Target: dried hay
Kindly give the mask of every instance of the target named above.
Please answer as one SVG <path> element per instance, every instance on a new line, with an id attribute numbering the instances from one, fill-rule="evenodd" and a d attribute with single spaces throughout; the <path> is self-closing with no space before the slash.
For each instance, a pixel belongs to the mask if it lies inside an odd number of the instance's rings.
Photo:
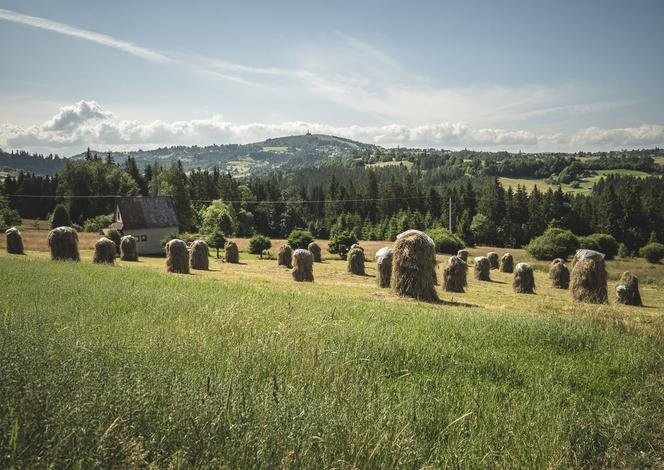
<path id="1" fill-rule="evenodd" d="M 570 272 L 566 265 L 565 266 L 564 260 L 560 258 L 555 258 L 552 262 L 550 266 L 549 273 L 549 279 L 551 280 L 553 288 L 564 289 L 568 289 L 570 280 Z"/>
<path id="2" fill-rule="evenodd" d="M 349 251 L 347 255 L 347 269 L 349 273 L 357 275 L 365 275 L 365 261 L 364 250 L 357 246 Z"/>
<path id="3" fill-rule="evenodd" d="M 457 256 L 459 258 L 465 263 L 469 262 L 468 261 L 469 252 L 467 250 L 463 249 L 458 251 Z"/>
<path id="4" fill-rule="evenodd" d="M 294 266 L 292 264 L 293 250 L 289 245 L 285 244 L 280 247 L 277 258 L 278 262 L 278 266 L 284 266 L 290 269 Z"/>
<path id="5" fill-rule="evenodd" d="M 571 281 L 571 293 L 574 300 L 582 302 L 598 304 L 604 303 L 608 303 L 607 273 L 603 254 L 595 251 L 586 249 L 584 250 L 578 250 L 572 262 Z"/>
<path id="6" fill-rule="evenodd" d="M 533 294 L 535 289 L 534 273 L 532 267 L 527 263 L 517 263 L 514 272 L 513 285 L 513 289 L 515 293 Z"/>
<path id="7" fill-rule="evenodd" d="M 506 253 L 501 257 L 500 262 L 499 271 L 501 272 L 508 273 L 512 273 L 514 270 L 514 260 L 513 256 L 509 253 Z"/>
<path id="8" fill-rule="evenodd" d="M 315 242 L 311 242 L 308 246 L 308 251 L 311 252 L 313 259 L 314 262 L 318 262 L 318 263 L 322 262 L 321 253 L 321 249 L 319 245 Z"/>
<path id="9" fill-rule="evenodd" d="M 298 249 L 293 252 L 292 259 L 292 276 L 295 281 L 302 282 L 314 282 L 313 271 L 313 256 L 308 250 Z"/>
<path id="10" fill-rule="evenodd" d="M 377 266 L 377 283 L 380 288 L 389 288 L 390 284 L 392 268 L 393 254 L 393 250 L 388 247 L 383 247 L 376 252 L 375 258 Z"/>
<path id="11" fill-rule="evenodd" d="M 78 250 L 78 233 L 72 228 L 67 226 L 63 226 L 50 230 L 48 237 L 48 243 L 50 250 L 52 260 L 67 260 L 80 261 L 80 256 Z"/>
<path id="12" fill-rule="evenodd" d="M 120 247 L 120 259 L 123 261 L 138 261 L 137 239 L 130 235 L 126 235 L 121 238 Z"/>
<path id="13" fill-rule="evenodd" d="M 631 272 L 627 271 L 622 274 L 619 284 L 616 288 L 617 302 L 622 304 L 636 306 L 643 306 L 638 284 L 638 277 Z"/>
<path id="14" fill-rule="evenodd" d="M 445 291 L 463 293 L 467 284 L 467 275 L 468 265 L 458 256 L 451 256 L 448 260 L 443 272 L 443 287 Z"/>
<path id="15" fill-rule="evenodd" d="M 435 289 L 435 269 L 436 265 L 435 252 L 435 246 L 432 239 L 422 232 L 414 230 L 410 230 L 398 235 L 393 250 L 393 256 L 391 280 L 391 288 L 398 296 L 406 296 L 425 301 L 435 301 L 439 299 Z"/>
<path id="16" fill-rule="evenodd" d="M 194 240 L 191 245 L 189 250 L 190 252 L 190 265 L 191 269 L 202 270 L 209 270 L 209 248 L 206 242 L 202 240 Z"/>
<path id="17" fill-rule="evenodd" d="M 474 258 L 474 275 L 475 279 L 482 281 L 490 281 L 490 274 L 491 266 L 489 261 L 486 256 L 480 256 Z"/>
<path id="18" fill-rule="evenodd" d="M 490 269 L 498 269 L 499 267 L 499 257 L 497 253 L 495 252 L 488 252 L 486 256 L 489 261 L 490 265 Z"/>
<path id="19" fill-rule="evenodd" d="M 183 240 L 177 239 L 172 239 L 165 246 L 167 258 L 166 264 L 167 266 L 167 272 L 186 274 L 190 274 L 189 261 L 189 252 L 186 244 Z"/>
<path id="20" fill-rule="evenodd" d="M 24 255 L 24 246 L 21 233 L 17 228 L 11 227 L 5 231 L 6 239 L 6 250 L 8 254 L 15 254 Z"/>
<path id="21" fill-rule="evenodd" d="M 225 245 L 224 249 L 225 251 L 224 257 L 226 262 L 229 263 L 235 264 L 239 263 L 239 250 L 236 243 L 229 240 Z"/>
<path id="22" fill-rule="evenodd" d="M 98 264 L 114 264 L 116 253 L 116 246 L 114 242 L 110 239 L 105 237 L 101 237 L 95 244 L 95 249 L 93 259 L 93 263 Z"/>
<path id="23" fill-rule="evenodd" d="M 349 251 L 357 248 L 358 249 L 362 250 L 363 251 L 364 251 L 363 247 L 362 247 L 358 244 L 356 243 L 351 246 Z"/>

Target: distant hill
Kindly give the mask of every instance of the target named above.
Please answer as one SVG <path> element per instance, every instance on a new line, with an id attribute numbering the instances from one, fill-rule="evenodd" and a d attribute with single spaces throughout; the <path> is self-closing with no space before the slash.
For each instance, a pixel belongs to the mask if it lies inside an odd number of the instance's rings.
<path id="1" fill-rule="evenodd" d="M 55 156 L 45 156 L 37 154 L 30 154 L 24 151 L 11 153 L 0 150 L 0 172 L 5 173 L 13 173 L 21 171 L 43 175 L 54 175 L 61 171 L 64 166 L 66 159 Z"/>

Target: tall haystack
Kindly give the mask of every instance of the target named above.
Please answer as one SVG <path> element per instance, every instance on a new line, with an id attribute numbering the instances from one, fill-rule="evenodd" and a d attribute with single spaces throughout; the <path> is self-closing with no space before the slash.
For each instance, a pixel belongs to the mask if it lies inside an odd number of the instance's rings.
<path id="1" fill-rule="evenodd" d="M 393 254 L 393 250 L 388 247 L 383 247 L 377 251 L 375 257 L 377 268 L 377 280 L 379 288 L 389 288 L 390 284 L 392 268 Z"/>
<path id="2" fill-rule="evenodd" d="M 228 241 L 225 245 L 224 249 L 225 251 L 225 260 L 227 263 L 231 263 L 235 264 L 239 263 L 239 252 L 236 242 Z"/>
<path id="3" fill-rule="evenodd" d="M 523 293 L 530 294 L 534 293 L 535 287 L 534 273 L 532 267 L 527 263 L 521 262 L 516 265 L 514 272 L 513 285 L 513 289 L 515 293 Z"/>
<path id="4" fill-rule="evenodd" d="M 638 285 L 638 277 L 631 272 L 626 271 L 622 275 L 619 283 L 616 288 L 617 302 L 622 304 L 636 306 L 643 306 Z"/>
<path id="5" fill-rule="evenodd" d="M 189 261 L 189 252 L 186 244 L 183 240 L 177 239 L 172 239 L 165 246 L 167 258 L 166 264 L 167 266 L 167 272 L 186 274 L 190 274 Z"/>
<path id="6" fill-rule="evenodd" d="M 126 235 L 121 238 L 120 245 L 120 259 L 123 261 L 138 261 L 137 239 L 130 235 Z"/>
<path id="7" fill-rule="evenodd" d="M 359 275 L 365 275 L 365 260 L 364 251 L 358 246 L 350 250 L 347 255 L 347 269 L 349 273 Z"/>
<path id="8" fill-rule="evenodd" d="M 512 273 L 514 270 L 514 261 L 513 257 L 510 253 L 506 253 L 501 257 L 500 262 L 499 271 L 501 272 L 508 273 Z"/>
<path id="9" fill-rule="evenodd" d="M 295 281 L 302 282 L 314 282 L 313 271 L 313 256 L 308 250 L 298 249 L 293 252 L 292 261 L 292 276 Z"/>
<path id="10" fill-rule="evenodd" d="M 393 249 L 393 255 L 391 281 L 391 288 L 398 295 L 412 297 L 419 300 L 430 301 L 438 300 L 438 296 L 435 290 L 435 269 L 436 265 L 435 252 L 435 246 L 432 239 L 422 232 L 415 230 L 409 230 L 399 235 Z"/>
<path id="11" fill-rule="evenodd" d="M 108 238 L 102 236 L 95 244 L 95 249 L 93 259 L 93 263 L 98 264 L 114 264 L 116 253 L 116 246 L 114 241 Z"/>
<path id="12" fill-rule="evenodd" d="M 78 236 L 76 230 L 67 226 L 63 226 L 52 229 L 49 233 L 48 238 L 48 243 L 50 250 L 52 260 L 67 260 L 80 261 L 80 256 L 78 250 Z"/>
<path id="13" fill-rule="evenodd" d="M 570 273 L 563 259 L 559 258 L 555 258 L 552 262 L 550 266 L 549 273 L 549 279 L 551 280 L 553 288 L 564 289 L 568 289 L 570 280 Z"/>
<path id="14" fill-rule="evenodd" d="M 313 260 L 314 262 L 318 262 L 318 263 L 322 262 L 321 253 L 321 249 L 319 245 L 315 242 L 311 242 L 308 246 L 308 251 L 312 254 Z"/>
<path id="15" fill-rule="evenodd" d="M 190 247 L 190 265 L 191 269 L 202 270 L 209 270 L 209 248 L 206 242 L 202 240 L 194 240 Z"/>
<path id="16" fill-rule="evenodd" d="M 467 284 L 467 275 L 468 265 L 459 256 L 451 256 L 448 260 L 443 272 L 443 287 L 445 291 L 463 293 Z"/>
<path id="17" fill-rule="evenodd" d="M 289 245 L 285 244 L 280 247 L 277 258 L 278 262 L 278 266 L 284 266 L 288 268 L 292 268 L 293 267 L 292 263 L 293 251 Z"/>
<path id="18" fill-rule="evenodd" d="M 456 256 L 466 263 L 468 262 L 468 260 L 469 252 L 465 249 L 460 249 L 462 250 L 458 250 L 458 252 Z"/>
<path id="19" fill-rule="evenodd" d="M 475 279 L 482 281 L 490 281 L 490 274 L 491 266 L 489 260 L 486 256 L 480 256 L 474 258 L 474 275 Z"/>
<path id="20" fill-rule="evenodd" d="M 608 302 L 607 272 L 605 267 L 604 254 L 598 252 L 593 250 L 583 249 L 578 251 L 572 261 L 571 282 L 571 293 L 574 300 L 582 302 L 599 304 Z"/>
<path id="21" fill-rule="evenodd" d="M 490 269 L 498 269 L 499 267 L 499 257 L 497 253 L 495 252 L 488 252 L 486 256 L 490 264 Z"/>
<path id="22" fill-rule="evenodd" d="M 11 227 L 5 231 L 6 239 L 6 249 L 7 253 L 11 254 L 15 254 L 24 255 L 24 247 L 21 233 L 17 228 Z"/>

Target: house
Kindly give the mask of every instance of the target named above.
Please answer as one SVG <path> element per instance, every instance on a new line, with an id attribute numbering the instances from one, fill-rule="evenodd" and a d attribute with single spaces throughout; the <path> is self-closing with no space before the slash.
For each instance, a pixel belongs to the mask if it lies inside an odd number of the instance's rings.
<path id="1" fill-rule="evenodd" d="M 117 199 L 112 227 L 120 230 L 126 235 L 133 235 L 137 240 L 138 251 L 139 255 L 158 254 L 164 253 L 161 241 L 168 233 L 178 233 L 179 223 L 171 197 L 167 196 L 147 197 L 142 196 L 138 197 L 122 197 Z"/>

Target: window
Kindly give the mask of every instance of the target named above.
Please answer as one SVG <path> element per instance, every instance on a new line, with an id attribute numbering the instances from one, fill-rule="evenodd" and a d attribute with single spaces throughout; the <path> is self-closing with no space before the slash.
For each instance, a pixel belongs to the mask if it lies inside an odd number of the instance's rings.
<path id="1" fill-rule="evenodd" d="M 145 235 L 141 235 L 141 242 L 146 242 L 147 240 L 147 236 Z"/>

